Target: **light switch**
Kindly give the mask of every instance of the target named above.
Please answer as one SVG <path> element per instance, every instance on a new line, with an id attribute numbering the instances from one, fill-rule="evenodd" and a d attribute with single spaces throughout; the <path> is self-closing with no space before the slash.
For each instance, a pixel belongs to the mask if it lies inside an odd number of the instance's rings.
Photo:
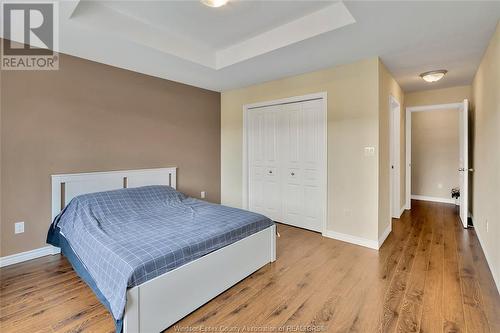
<path id="1" fill-rule="evenodd" d="M 367 156 L 374 156 L 375 154 L 375 147 L 369 146 L 365 147 L 364 148 L 364 155 Z"/>
<path id="2" fill-rule="evenodd" d="M 204 191 L 203 190 L 200 194 L 200 195 L 202 199 L 206 198 L 206 192 Z"/>

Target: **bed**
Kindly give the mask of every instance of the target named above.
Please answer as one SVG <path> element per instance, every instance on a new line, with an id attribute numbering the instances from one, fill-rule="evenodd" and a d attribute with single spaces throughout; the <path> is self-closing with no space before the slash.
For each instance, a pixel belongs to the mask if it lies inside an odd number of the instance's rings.
<path id="1" fill-rule="evenodd" d="M 211 299 L 263 266 L 275 260 L 275 226 L 272 221 L 261 215 L 188 197 L 176 190 L 176 168 L 162 168 L 52 176 L 52 209 L 53 221 L 46 240 L 51 244 L 60 248 L 78 273 L 82 277 L 112 314 L 115 321 L 117 332 L 160 332 Z"/>

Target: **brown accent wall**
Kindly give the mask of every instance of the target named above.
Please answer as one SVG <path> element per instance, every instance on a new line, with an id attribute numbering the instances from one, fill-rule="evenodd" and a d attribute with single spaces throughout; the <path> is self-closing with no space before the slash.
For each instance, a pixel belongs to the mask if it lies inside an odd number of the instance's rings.
<path id="1" fill-rule="evenodd" d="M 46 230 L 50 223 L 50 174 L 178 166 L 178 189 L 197 198 L 204 189 L 209 201 L 220 202 L 220 97 L 219 93 L 145 75 L 61 54 L 59 71 L 2 71 L 1 79 L 1 157 L 0 169 L 1 175 L 1 257 L 45 246 Z M 14 235 L 14 225 L 15 221 L 25 221 L 25 233 Z"/>

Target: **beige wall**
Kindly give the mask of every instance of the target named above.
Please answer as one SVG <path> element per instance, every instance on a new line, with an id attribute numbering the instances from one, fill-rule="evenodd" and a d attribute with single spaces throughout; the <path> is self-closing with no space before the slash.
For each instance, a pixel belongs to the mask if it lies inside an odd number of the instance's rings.
<path id="1" fill-rule="evenodd" d="M 389 96 L 393 96 L 400 104 L 400 115 L 401 121 L 399 126 L 404 135 L 404 118 L 403 113 L 404 97 L 403 92 L 398 84 L 380 60 L 379 62 L 379 150 L 379 218 L 379 229 L 379 238 L 391 222 L 390 199 L 390 126 L 389 113 L 390 109 L 389 100 Z M 404 204 L 404 151 L 403 149 L 405 140 L 401 141 L 404 136 L 400 136 L 400 160 L 401 169 L 400 190 L 400 209 Z"/>
<path id="2" fill-rule="evenodd" d="M 384 221 L 386 221 L 387 192 L 384 188 L 384 198 L 379 202 L 379 154 L 370 157 L 364 156 L 364 146 L 374 146 L 379 151 L 379 94 L 378 90 L 379 80 L 379 58 L 373 58 L 351 64 L 273 81 L 241 89 L 223 92 L 221 99 L 221 162 L 222 172 L 221 199 L 224 204 L 238 207 L 242 207 L 242 107 L 247 104 L 326 91 L 328 95 L 328 185 L 328 217 L 327 226 L 328 230 L 372 240 L 378 240 L 378 229 L 379 203 L 384 208 Z M 385 147 L 382 154 L 386 155 Z"/>
<path id="3" fill-rule="evenodd" d="M 500 215 L 499 211 L 500 201 L 500 91 L 500 24 L 499 24 L 480 65 L 473 81 L 474 136 L 473 153 L 473 165 L 474 169 L 473 178 L 473 213 L 475 228 L 483 246 L 484 251 L 487 255 L 490 266 L 498 287 L 500 288 Z"/>
<path id="4" fill-rule="evenodd" d="M 412 113 L 411 131 L 412 139 L 412 147 L 411 151 L 412 157 L 412 195 L 416 195 L 427 196 L 451 199 L 451 188 L 459 186 L 459 175 L 458 171 L 459 163 L 459 125 L 458 110 L 454 109 L 448 110 L 439 110 L 419 112 Z"/>
<path id="5" fill-rule="evenodd" d="M 465 99 L 471 99 L 472 95 L 472 88 L 469 84 L 465 86 L 460 86 L 448 88 L 440 89 L 428 90 L 415 92 L 405 93 L 405 106 L 407 107 L 427 105 L 441 104 L 456 103 L 463 101 Z"/>
<path id="6" fill-rule="evenodd" d="M 50 174 L 174 166 L 178 167 L 178 185 L 180 190 L 198 197 L 201 190 L 206 190 L 210 201 L 218 202 L 220 198 L 220 95 L 221 94 L 64 55 L 60 59 L 60 71 L 9 71 L 1 73 L 1 206 L 1 251 L 3 256 L 44 246 L 47 228 L 50 223 Z M 14 235 L 14 221 L 25 221 L 25 233 Z"/>

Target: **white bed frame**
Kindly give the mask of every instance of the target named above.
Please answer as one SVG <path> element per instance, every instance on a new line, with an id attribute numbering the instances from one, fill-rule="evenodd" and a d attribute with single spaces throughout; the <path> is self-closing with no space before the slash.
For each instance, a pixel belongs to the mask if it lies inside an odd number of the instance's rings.
<path id="1" fill-rule="evenodd" d="M 227 289 L 268 263 L 276 260 L 276 234 L 275 225 L 268 228 L 157 277 L 142 284 L 128 290 L 124 321 L 124 333 L 144 333 L 159 332 L 165 329 Z M 176 189 L 176 167 L 167 168 L 55 175 L 52 176 L 52 219 L 56 216 L 73 197 L 82 194 L 129 187 L 134 187 L 150 185 L 169 185 Z"/>

